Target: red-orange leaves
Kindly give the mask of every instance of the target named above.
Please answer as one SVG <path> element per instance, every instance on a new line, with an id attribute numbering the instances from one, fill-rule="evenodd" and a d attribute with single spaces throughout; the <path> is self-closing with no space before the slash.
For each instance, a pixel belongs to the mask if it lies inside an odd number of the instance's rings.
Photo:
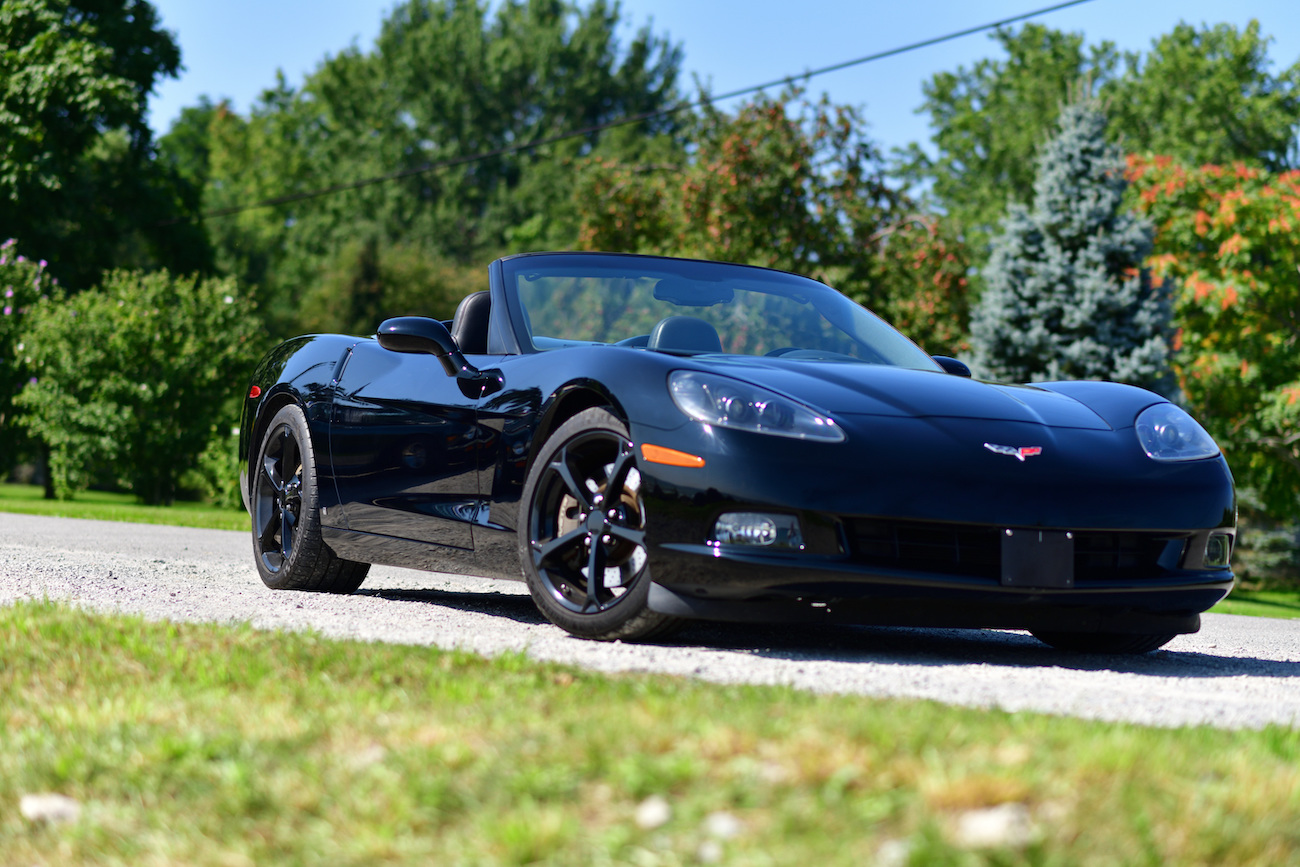
<path id="1" fill-rule="evenodd" d="M 1242 164 L 1184 169 L 1162 158 L 1132 157 L 1128 171 L 1137 210 L 1149 216 L 1159 228 L 1150 264 L 1154 272 L 1181 281 L 1175 320 L 1180 331 L 1176 359 L 1187 400 L 1223 446 L 1239 482 L 1253 487 L 1270 503 L 1294 503 L 1300 489 L 1300 359 L 1300 172 L 1276 174 Z"/>

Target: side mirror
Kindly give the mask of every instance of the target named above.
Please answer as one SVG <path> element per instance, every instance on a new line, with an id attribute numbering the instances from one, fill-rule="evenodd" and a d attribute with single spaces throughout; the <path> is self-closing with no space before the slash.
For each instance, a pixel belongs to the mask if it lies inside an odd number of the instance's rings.
<path id="1" fill-rule="evenodd" d="M 387 319 L 380 325 L 376 336 L 381 347 L 389 351 L 412 354 L 429 354 L 438 359 L 447 375 L 457 379 L 462 392 L 468 397 L 482 397 L 500 390 L 503 384 L 500 370 L 481 371 L 467 361 L 448 329 L 441 321 L 427 317 L 405 316 Z"/>
<path id="2" fill-rule="evenodd" d="M 972 375 L 968 366 L 960 360 L 949 357 L 936 355 L 931 357 L 947 374 L 970 378 Z"/>
<path id="3" fill-rule="evenodd" d="M 466 360 L 445 325 L 438 320 L 415 316 L 405 316 L 388 319 L 381 323 L 377 332 L 378 342 L 384 349 L 395 352 L 413 354 L 429 354 L 439 359 L 448 376 L 458 376 L 463 372 L 477 372 Z"/>

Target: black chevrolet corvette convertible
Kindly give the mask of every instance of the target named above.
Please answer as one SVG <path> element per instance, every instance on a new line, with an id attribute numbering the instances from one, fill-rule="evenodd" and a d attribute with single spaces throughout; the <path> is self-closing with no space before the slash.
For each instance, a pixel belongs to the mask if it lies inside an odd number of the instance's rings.
<path id="1" fill-rule="evenodd" d="M 255 369 L 242 414 L 242 486 L 259 574 L 270 588 L 352 593 L 372 563 L 525 580 L 542 614 L 574 635 L 598 639 L 646 639 L 664 634 L 684 619 L 827 622 L 1027 629 L 1051 646 L 1088 651 L 1142 653 L 1199 628 L 1199 615 L 1229 593 L 1236 510 L 1232 477 L 1217 445 L 1187 413 L 1154 393 L 1117 383 L 1085 381 L 1014 385 L 977 381 L 959 360 L 928 355 L 877 317 L 822 283 L 792 274 L 732 264 L 617 254 L 545 253 L 506 257 L 489 265 L 488 288 L 465 296 L 450 322 L 409 315 L 383 321 L 376 336 L 306 335 L 276 346 Z"/>

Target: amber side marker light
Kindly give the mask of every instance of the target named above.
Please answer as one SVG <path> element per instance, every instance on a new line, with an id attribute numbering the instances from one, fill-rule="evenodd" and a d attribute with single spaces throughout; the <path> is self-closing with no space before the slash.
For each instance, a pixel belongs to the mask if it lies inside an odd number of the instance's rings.
<path id="1" fill-rule="evenodd" d="M 651 444 L 642 444 L 640 448 L 644 461 L 680 467 L 698 468 L 705 466 L 705 458 L 676 450 Z"/>
<path id="2" fill-rule="evenodd" d="M 251 386 L 251 387 L 248 395 L 249 399 L 256 399 L 261 395 L 262 391 L 260 387 L 256 385 Z"/>

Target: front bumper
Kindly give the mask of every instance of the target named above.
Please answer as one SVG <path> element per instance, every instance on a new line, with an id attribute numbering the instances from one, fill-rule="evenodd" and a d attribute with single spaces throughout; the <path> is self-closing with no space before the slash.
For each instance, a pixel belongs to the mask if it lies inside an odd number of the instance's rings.
<path id="1" fill-rule="evenodd" d="M 648 518 L 646 541 L 655 586 L 648 604 L 663 613 L 712 619 L 787 620 L 1152 633 L 1196 631 L 1200 615 L 1228 594 L 1234 581 L 1231 569 L 1206 567 L 1204 556 L 1211 533 L 1235 534 L 1236 503 L 1231 474 L 1222 458 L 1177 464 L 1152 462 L 1138 446 L 1131 430 L 1067 430 L 964 419 L 845 419 L 846 443 L 827 445 L 689 425 L 670 431 L 633 432 L 647 440 L 708 459 L 701 469 L 642 463 L 642 493 Z M 718 516 L 732 511 L 793 515 L 799 520 L 803 549 L 789 551 L 709 542 Z M 1002 546 L 1007 531 L 1069 539 L 1053 552 Z M 1019 462 L 984 448 L 985 441 L 1043 445 L 1042 455 Z"/>
<path id="2" fill-rule="evenodd" d="M 1199 571 L 1175 570 L 1141 579 L 1101 582 L 1081 582 L 1070 588 L 1005 586 L 996 578 L 864 566 L 847 558 L 826 558 L 802 554 L 770 555 L 736 551 L 708 545 L 667 545 L 652 550 L 651 567 L 655 582 L 648 601 L 652 610 L 680 617 L 751 622 L 813 622 L 940 627 L 1045 629 L 1082 632 L 1187 633 L 1199 630 L 1199 615 L 1229 594 L 1234 580 L 1230 570 Z"/>

